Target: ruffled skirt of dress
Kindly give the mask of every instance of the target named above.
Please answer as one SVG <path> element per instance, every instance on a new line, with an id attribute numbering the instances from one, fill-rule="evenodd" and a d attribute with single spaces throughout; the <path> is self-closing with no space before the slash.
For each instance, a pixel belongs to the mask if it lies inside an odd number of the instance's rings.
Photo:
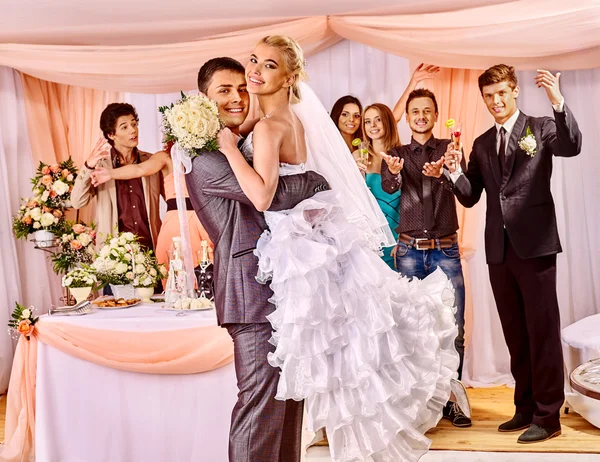
<path id="1" fill-rule="evenodd" d="M 415 461 L 428 450 L 431 442 L 423 433 L 437 425 L 450 394 L 450 383 L 460 362 L 453 343 L 457 333 L 453 311 L 454 299 L 451 283 L 440 269 L 423 280 L 409 281 L 390 269 L 368 242 L 357 225 L 348 221 L 336 203 L 335 193 L 328 191 L 317 194 L 288 212 L 266 215 L 271 232 L 265 232 L 258 242 L 256 252 L 259 258 L 258 280 L 263 283 L 270 279 L 276 310 L 268 317 L 273 329 L 272 343 L 277 347 L 268 359 L 272 366 L 281 368 L 277 399 L 306 400 L 309 430 L 326 429 L 332 460 L 337 462 L 362 461 Z"/>

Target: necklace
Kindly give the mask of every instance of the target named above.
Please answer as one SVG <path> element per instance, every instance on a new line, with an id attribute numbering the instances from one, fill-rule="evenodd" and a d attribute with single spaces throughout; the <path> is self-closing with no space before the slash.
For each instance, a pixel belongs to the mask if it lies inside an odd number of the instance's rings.
<path id="1" fill-rule="evenodd" d="M 282 105 L 279 105 L 272 111 L 261 118 L 261 120 L 267 119 L 271 117 Z"/>

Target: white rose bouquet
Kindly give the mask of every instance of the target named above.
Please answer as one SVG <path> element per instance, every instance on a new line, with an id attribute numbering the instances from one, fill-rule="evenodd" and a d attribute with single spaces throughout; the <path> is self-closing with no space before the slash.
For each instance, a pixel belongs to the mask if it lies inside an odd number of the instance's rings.
<path id="1" fill-rule="evenodd" d="M 204 95 L 186 96 L 182 91 L 180 100 L 170 106 L 159 107 L 162 117 L 162 128 L 165 144 L 179 143 L 182 149 L 192 158 L 204 151 L 213 151 L 218 150 L 217 135 L 222 128 L 222 124 L 219 118 L 217 105 Z"/>
<path id="2" fill-rule="evenodd" d="M 75 288 L 90 287 L 94 288 L 98 284 L 98 280 L 93 269 L 88 267 L 81 267 L 68 272 L 62 279 L 62 287 Z"/>
<path id="3" fill-rule="evenodd" d="M 109 284 L 116 285 L 128 285 L 133 284 L 135 279 L 136 264 L 138 260 L 144 256 L 144 252 L 137 240 L 137 236 L 130 232 L 124 232 L 114 237 L 111 235 L 106 236 L 104 246 L 100 249 L 97 257 L 93 262 L 92 267 L 95 271 L 98 279 L 103 285 Z"/>

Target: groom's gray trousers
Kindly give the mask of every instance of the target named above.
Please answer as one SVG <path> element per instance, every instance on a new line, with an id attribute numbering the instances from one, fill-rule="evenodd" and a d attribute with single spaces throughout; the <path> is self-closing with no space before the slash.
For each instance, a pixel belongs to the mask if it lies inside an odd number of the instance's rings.
<path id="1" fill-rule="evenodd" d="M 282 401 L 275 399 L 279 379 L 280 369 L 270 366 L 266 356 L 274 350 L 274 346 L 268 342 L 273 332 L 270 323 L 226 324 L 222 326 L 227 329 L 234 342 L 235 367 L 239 391 L 238 400 L 233 410 L 229 444 L 229 462 L 300 462 L 303 407 L 303 403 L 291 400 Z"/>

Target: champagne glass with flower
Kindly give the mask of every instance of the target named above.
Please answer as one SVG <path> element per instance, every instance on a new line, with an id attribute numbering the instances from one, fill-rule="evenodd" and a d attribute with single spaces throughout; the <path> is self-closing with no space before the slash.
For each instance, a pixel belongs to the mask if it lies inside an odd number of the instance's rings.
<path id="1" fill-rule="evenodd" d="M 462 134 L 462 123 L 453 119 L 449 119 L 446 123 L 446 127 L 450 129 L 450 137 L 453 149 L 459 152 L 462 148 L 461 138 Z M 456 168 L 456 158 L 454 155 L 450 160 L 453 170 L 457 169 Z"/>

